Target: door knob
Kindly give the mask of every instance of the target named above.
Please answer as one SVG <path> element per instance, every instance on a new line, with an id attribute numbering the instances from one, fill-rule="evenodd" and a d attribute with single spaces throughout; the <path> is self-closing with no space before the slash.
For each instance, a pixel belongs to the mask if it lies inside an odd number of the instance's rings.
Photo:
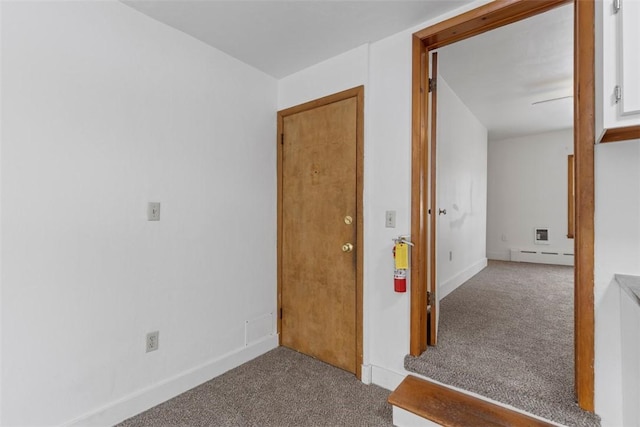
<path id="1" fill-rule="evenodd" d="M 345 243 L 342 247 L 342 251 L 345 252 L 352 252 L 353 250 L 353 245 L 350 243 Z"/>

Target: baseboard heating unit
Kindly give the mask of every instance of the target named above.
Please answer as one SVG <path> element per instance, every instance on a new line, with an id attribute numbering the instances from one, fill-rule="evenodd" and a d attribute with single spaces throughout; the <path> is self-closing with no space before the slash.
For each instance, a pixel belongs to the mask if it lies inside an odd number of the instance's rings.
<path id="1" fill-rule="evenodd" d="M 548 248 L 544 250 L 537 249 L 526 249 L 512 248 L 510 251 L 510 260 L 517 262 L 524 262 L 548 264 L 552 264 L 574 266 L 574 255 L 572 251 L 566 251 L 552 250 Z"/>

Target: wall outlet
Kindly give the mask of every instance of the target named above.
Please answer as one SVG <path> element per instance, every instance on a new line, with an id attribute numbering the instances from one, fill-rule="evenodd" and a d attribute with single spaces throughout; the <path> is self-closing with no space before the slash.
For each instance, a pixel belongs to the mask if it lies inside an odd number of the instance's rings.
<path id="1" fill-rule="evenodd" d="M 148 204 L 147 215 L 148 221 L 159 221 L 160 219 L 160 202 L 149 202 Z"/>
<path id="2" fill-rule="evenodd" d="M 153 351 L 158 350 L 159 346 L 159 331 L 153 331 L 155 332 L 151 332 L 146 335 L 146 352 L 150 352 Z"/>

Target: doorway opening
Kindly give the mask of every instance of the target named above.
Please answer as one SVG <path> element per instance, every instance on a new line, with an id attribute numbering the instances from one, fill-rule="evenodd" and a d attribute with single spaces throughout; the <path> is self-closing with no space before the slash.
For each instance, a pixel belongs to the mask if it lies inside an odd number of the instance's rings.
<path id="1" fill-rule="evenodd" d="M 416 248 L 412 254 L 411 341 L 410 354 L 416 356 L 427 350 L 427 344 L 436 345 L 437 304 L 431 303 L 431 310 L 427 311 L 429 292 L 433 303 L 439 301 L 436 292 L 436 218 L 439 208 L 436 203 L 437 190 L 435 186 L 436 147 L 431 142 L 428 119 L 435 113 L 427 90 L 431 51 L 487 31 L 548 11 L 569 1 L 507 1 L 499 0 L 440 23 L 414 34 L 413 55 L 412 235 Z M 593 346 L 594 324 L 593 283 L 593 202 L 594 184 L 593 180 L 594 110 L 594 2 L 575 2 L 574 6 L 574 149 L 576 198 L 575 203 L 575 253 L 574 300 L 575 390 L 579 406 L 586 410 L 593 411 L 594 378 L 593 367 L 594 350 Z M 427 332 L 427 319 L 431 319 L 429 330 Z"/>

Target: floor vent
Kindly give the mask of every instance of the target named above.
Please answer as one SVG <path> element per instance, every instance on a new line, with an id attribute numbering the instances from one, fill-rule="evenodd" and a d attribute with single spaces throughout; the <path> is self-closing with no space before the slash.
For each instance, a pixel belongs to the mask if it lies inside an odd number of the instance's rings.
<path id="1" fill-rule="evenodd" d="M 561 251 L 540 250 L 524 249 L 512 248 L 510 251 L 510 260 L 517 262 L 524 262 L 548 264 L 552 264 L 574 266 L 574 254 L 569 252 Z"/>

